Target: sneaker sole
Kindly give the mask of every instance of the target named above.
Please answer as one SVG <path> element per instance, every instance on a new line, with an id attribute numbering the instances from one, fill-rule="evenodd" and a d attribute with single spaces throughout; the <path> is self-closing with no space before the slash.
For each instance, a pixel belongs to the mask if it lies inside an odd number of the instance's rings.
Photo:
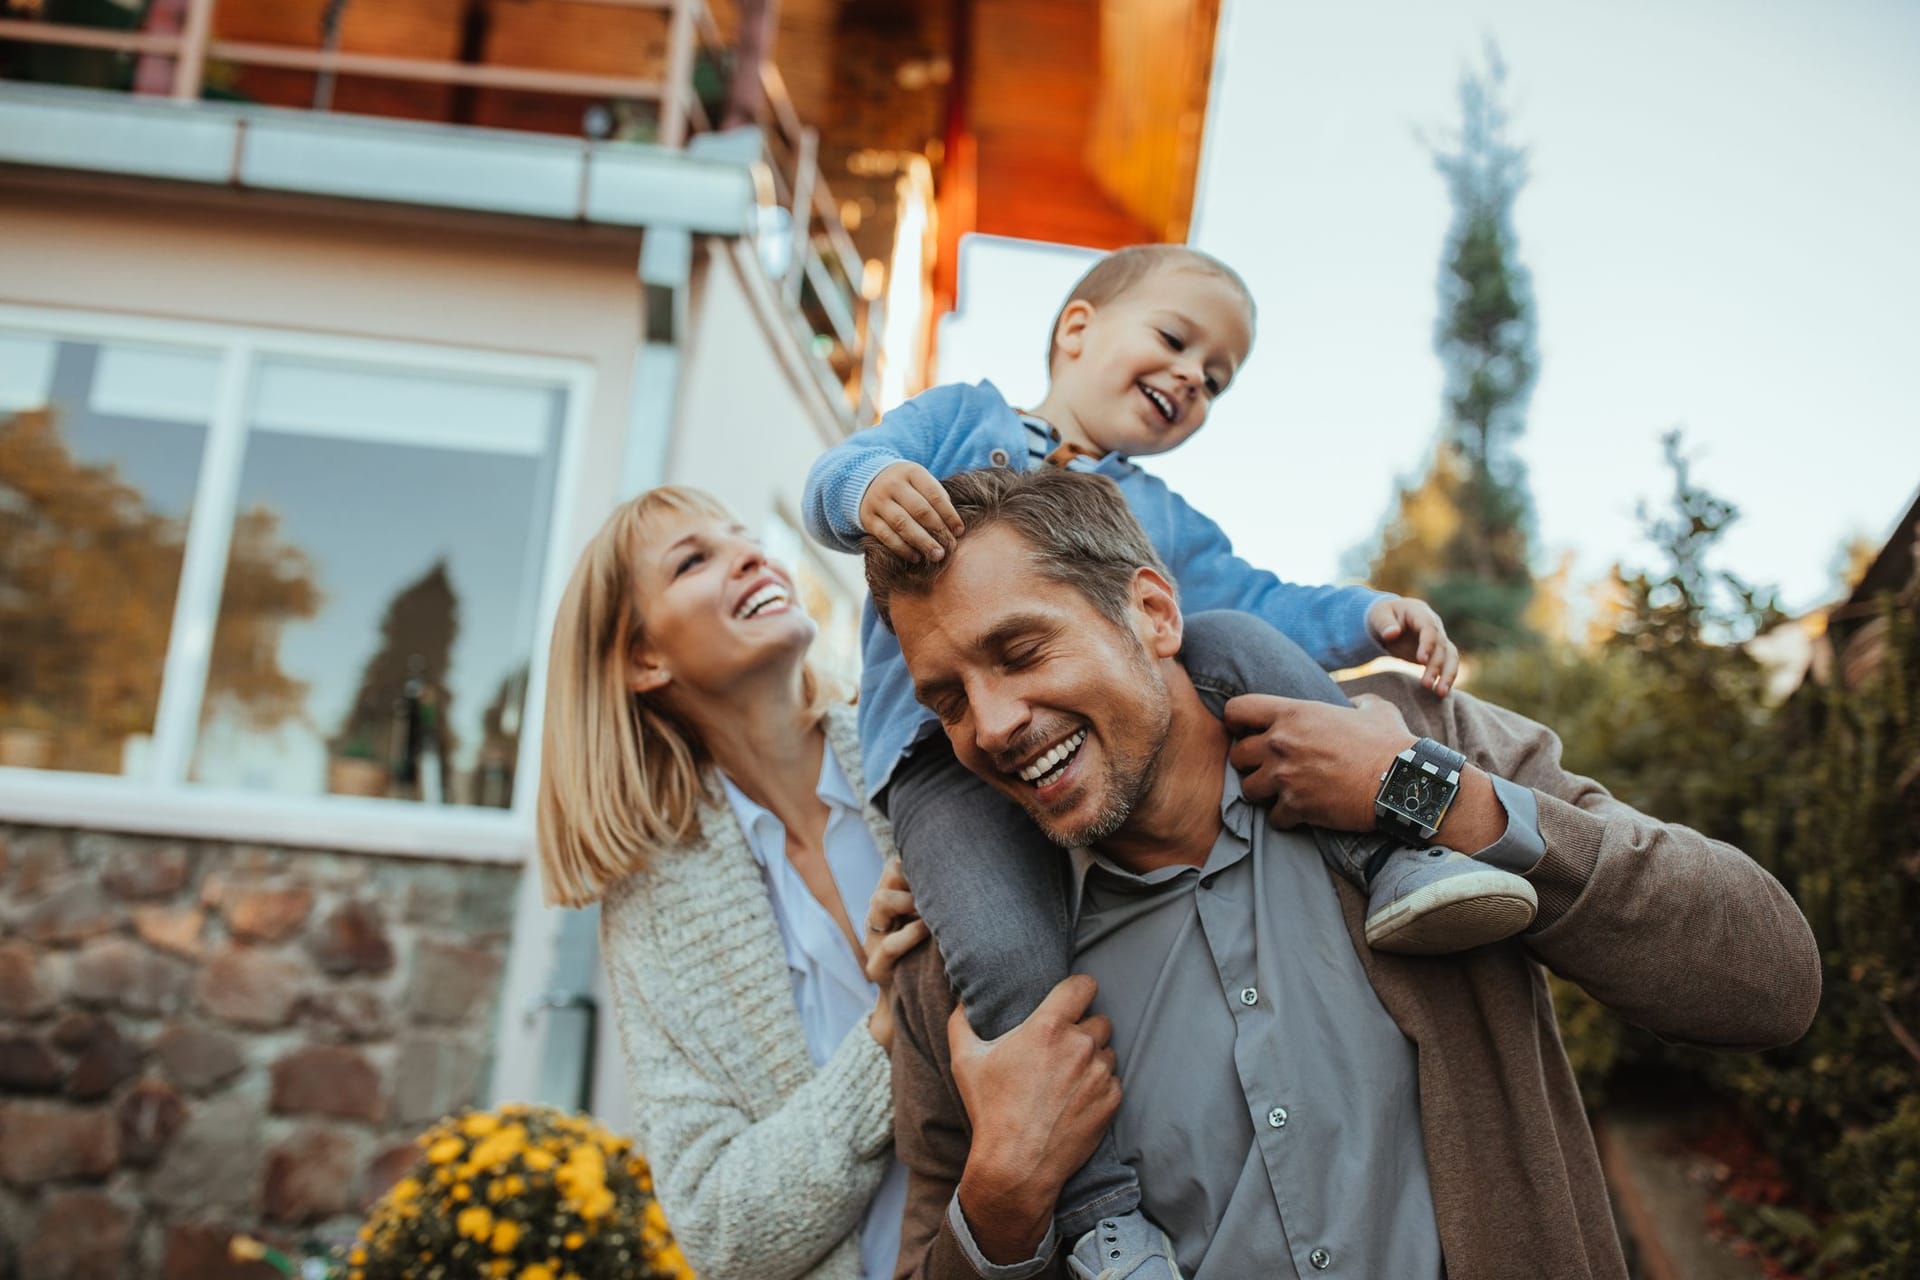
<path id="1" fill-rule="evenodd" d="M 1483 875 L 1460 875 L 1421 889 L 1366 920 L 1365 937 L 1375 950 L 1397 954 L 1427 955 L 1453 953 L 1508 938 L 1526 928 L 1536 916 L 1537 898 L 1529 884 L 1507 872 L 1491 871 Z"/>

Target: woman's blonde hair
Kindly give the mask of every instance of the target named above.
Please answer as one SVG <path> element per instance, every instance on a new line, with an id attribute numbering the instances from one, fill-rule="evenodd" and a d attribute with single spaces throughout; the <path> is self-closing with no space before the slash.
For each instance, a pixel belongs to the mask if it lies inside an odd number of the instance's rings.
<path id="1" fill-rule="evenodd" d="M 630 657 L 644 627 L 634 595 L 637 567 L 654 519 L 663 514 L 694 514 L 732 521 L 733 515 L 713 496 L 691 487 L 661 486 L 619 505 L 588 544 L 571 577 L 559 607 L 549 657 L 537 815 L 540 864 L 546 903 L 577 907 L 596 901 L 613 880 L 644 867 L 649 857 L 697 834 L 700 801 L 713 795 L 706 751 L 691 727 L 627 685 Z M 830 695 L 809 662 L 803 670 L 803 696 L 811 714 L 822 714 Z"/>

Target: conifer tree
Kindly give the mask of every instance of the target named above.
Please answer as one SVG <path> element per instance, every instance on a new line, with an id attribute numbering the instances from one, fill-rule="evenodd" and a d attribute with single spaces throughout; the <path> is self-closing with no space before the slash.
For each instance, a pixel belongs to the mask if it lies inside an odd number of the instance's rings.
<path id="1" fill-rule="evenodd" d="M 1531 593 L 1532 508 L 1523 464 L 1517 454 L 1537 371 L 1534 304 L 1529 273 L 1520 260 L 1511 213 L 1527 178 L 1526 152 L 1507 138 L 1508 117 L 1501 100 L 1506 68 L 1490 45 L 1485 70 L 1464 75 L 1460 85 L 1461 122 L 1456 132 L 1428 145 L 1436 168 L 1446 183 L 1454 211 L 1440 270 L 1435 346 L 1446 372 L 1443 418 L 1427 472 L 1398 492 L 1369 575 L 1375 586 L 1430 600 L 1465 646 L 1482 649 L 1509 644 L 1525 634 L 1523 618 Z"/>

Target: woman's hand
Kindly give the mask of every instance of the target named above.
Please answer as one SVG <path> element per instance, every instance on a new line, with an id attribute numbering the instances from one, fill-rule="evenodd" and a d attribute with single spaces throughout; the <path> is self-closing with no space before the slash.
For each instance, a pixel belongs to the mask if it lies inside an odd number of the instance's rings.
<path id="1" fill-rule="evenodd" d="M 928 927 L 919 917 L 912 894 L 898 858 L 888 859 L 866 913 L 864 944 L 864 967 L 867 978 L 881 987 L 875 1009 L 867 1021 L 870 1032 L 883 1049 L 890 1049 L 893 1030 L 891 995 L 893 973 L 900 958 L 930 937 Z"/>

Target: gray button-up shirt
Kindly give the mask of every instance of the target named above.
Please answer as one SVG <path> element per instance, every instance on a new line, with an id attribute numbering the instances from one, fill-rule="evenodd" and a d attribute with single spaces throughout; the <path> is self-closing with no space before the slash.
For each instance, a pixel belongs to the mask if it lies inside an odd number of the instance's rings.
<path id="1" fill-rule="evenodd" d="M 1227 768 L 1221 806 L 1224 827 L 1202 867 L 1168 866 L 1139 877 L 1087 850 L 1073 853 L 1079 895 L 1075 967 L 1100 982 L 1095 1008 L 1111 1017 L 1124 1097 L 1114 1127 L 1120 1156 L 1142 1172 L 1143 1210 L 1172 1235 L 1182 1270 L 1193 1280 L 1270 1276 L 1440 1277 L 1440 1245 L 1426 1174 L 1413 1047 L 1381 1006 L 1358 959 L 1328 873 L 1310 834 L 1275 831 L 1241 795 L 1239 776 Z"/>
<path id="2" fill-rule="evenodd" d="M 1340 1276 L 1438 1280 L 1444 1267 L 1426 1172 L 1414 1049 L 1378 1002 L 1345 925 L 1333 883 L 1310 834 L 1276 831 L 1242 795 L 1238 774 L 1225 766 L 1220 810 L 1223 827 L 1202 867 L 1175 865 L 1137 876 L 1089 850 L 1072 850 L 1077 970 L 1100 982 L 1094 1009 L 1111 1017 L 1123 1097 L 1113 1128 L 1121 1158 L 1140 1171 L 1145 1214 L 1168 1231 L 1188 1280 Z M 1509 820 L 1501 838 L 1474 856 L 1517 873 L 1528 871 L 1544 851 L 1533 792 L 1495 776 L 1491 782 Z M 1057 1245 L 1052 1230 L 1034 1259 L 997 1267 L 980 1256 L 956 1199 L 948 1208 L 957 1239 L 982 1276 L 1018 1280 L 1040 1269 Z"/>

